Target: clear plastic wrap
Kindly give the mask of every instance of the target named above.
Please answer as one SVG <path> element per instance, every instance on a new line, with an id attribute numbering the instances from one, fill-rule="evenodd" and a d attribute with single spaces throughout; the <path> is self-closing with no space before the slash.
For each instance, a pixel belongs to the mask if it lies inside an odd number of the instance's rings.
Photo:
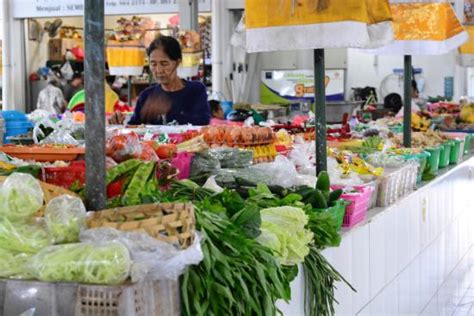
<path id="1" fill-rule="evenodd" d="M 31 254 L 21 253 L 16 252 L 7 250 L 0 248 L 0 278 L 6 278 L 25 279 L 32 278 L 28 271 L 26 264 L 31 257 Z"/>
<path id="2" fill-rule="evenodd" d="M 367 156 L 366 161 L 370 164 L 375 167 L 392 168 L 397 168 L 402 167 L 405 163 L 405 161 L 403 157 L 399 156 L 388 155 L 380 152 L 376 152 Z"/>
<path id="3" fill-rule="evenodd" d="M 78 242 L 80 231 L 86 228 L 86 209 L 81 199 L 67 195 L 62 195 L 50 201 L 45 210 L 45 221 L 49 232 L 53 240 L 53 242 L 57 244 L 62 243 L 71 243 Z"/>
<path id="4" fill-rule="evenodd" d="M 129 276 L 132 263 L 129 252 L 125 246 L 117 242 L 99 242 L 97 243 L 83 243 L 60 245 L 52 246 L 45 248 L 32 257 L 28 265 L 33 276 L 39 280 L 49 282 L 56 282 L 60 281 L 75 282 L 90 284 L 114 285 L 123 283 Z"/>
<path id="5" fill-rule="evenodd" d="M 298 174 L 295 167 L 293 163 L 283 156 L 277 156 L 274 162 L 268 163 L 264 163 L 253 166 L 249 169 L 261 171 L 269 178 L 264 182 L 270 185 L 276 185 L 281 186 L 286 188 L 291 187 L 296 185 L 297 181 L 297 176 Z"/>
<path id="6" fill-rule="evenodd" d="M 158 157 L 155 152 L 151 146 L 145 143 L 141 143 L 139 137 L 136 133 L 132 132 L 130 133 L 126 133 L 113 135 L 107 142 L 106 152 L 108 156 L 112 157 L 116 162 L 122 162 L 131 159 L 139 159 L 149 161 L 159 161 Z"/>
<path id="7" fill-rule="evenodd" d="M 4 218 L 0 221 L 0 249 L 8 250 L 10 251 L 34 254 L 51 244 L 51 240 L 46 228 L 42 222 L 18 223 L 12 224 L 8 219 Z"/>
<path id="8" fill-rule="evenodd" d="M 215 177 L 216 182 L 219 186 L 231 189 L 235 188 L 240 179 L 246 180 L 248 182 L 255 184 L 262 183 L 269 184 L 269 178 L 267 174 L 263 171 L 251 168 L 245 168 L 243 169 L 221 169 Z"/>
<path id="9" fill-rule="evenodd" d="M 49 135 L 43 140 L 42 139 L 41 144 L 52 144 L 67 145 L 78 146 L 81 144 L 72 136 L 71 136 L 70 132 L 64 129 L 57 129 Z"/>
<path id="10" fill-rule="evenodd" d="M 21 173 L 13 173 L 6 179 L 0 189 L 0 218 L 6 218 L 12 221 L 23 221 L 29 218 L 40 209 L 43 205 L 44 194 L 39 181 L 29 174 Z"/>
<path id="11" fill-rule="evenodd" d="M 112 242 L 117 242 L 123 244 L 130 252 L 131 257 L 133 261 L 131 268 L 131 274 L 132 282 L 139 282 L 145 280 L 175 280 L 182 274 L 189 265 L 198 265 L 203 259 L 203 254 L 200 243 L 201 239 L 197 233 L 192 245 L 186 249 L 181 250 L 174 246 L 165 242 L 156 239 L 144 233 L 134 232 L 125 232 L 110 228 L 99 228 L 83 231 L 80 238 L 82 242 L 90 242 L 94 243 L 102 241 Z"/>
<path id="12" fill-rule="evenodd" d="M 219 160 L 215 156 L 211 155 L 207 150 L 206 152 L 198 153 L 194 156 L 191 163 L 190 178 L 191 180 L 197 182 L 195 183 L 203 184 L 210 176 L 218 174 L 221 167 Z"/>
<path id="13" fill-rule="evenodd" d="M 315 142 L 306 143 L 308 142 L 299 143 L 295 144 L 293 149 L 290 153 L 288 158 L 295 166 L 299 174 L 314 175 L 316 174 L 316 170 L 315 165 L 316 161 L 315 152 L 316 152 L 315 147 Z"/>
<path id="14" fill-rule="evenodd" d="M 253 159 L 253 152 L 249 150 L 245 150 L 236 148 L 215 148 L 209 150 L 209 154 L 213 156 L 218 159 L 222 168 L 245 168 L 249 167 L 252 163 Z"/>

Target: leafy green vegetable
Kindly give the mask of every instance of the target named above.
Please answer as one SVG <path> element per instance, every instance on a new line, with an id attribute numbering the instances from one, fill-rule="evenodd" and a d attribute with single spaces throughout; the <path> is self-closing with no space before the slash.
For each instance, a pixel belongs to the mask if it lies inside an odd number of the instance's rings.
<path id="1" fill-rule="evenodd" d="M 49 235 L 46 229 L 42 225 L 34 224 L 24 224 L 16 223 L 13 225 L 6 217 L 2 220 L 0 220 L 0 248 L 6 250 L 34 254 L 51 244 Z"/>
<path id="2" fill-rule="evenodd" d="M 19 253 L 2 249 L 0 247 L 0 278 L 8 278 L 13 277 L 17 279 L 24 279 L 31 278 L 31 275 L 29 274 L 29 270 L 26 266 L 27 261 L 31 258 L 31 254 Z"/>
<path id="3" fill-rule="evenodd" d="M 7 218 L 12 221 L 23 221 L 29 218 L 43 206 L 43 192 L 41 187 L 39 181 L 28 174 L 22 173 L 12 173 L 4 182 L 0 190 L 0 218 Z"/>
<path id="4" fill-rule="evenodd" d="M 181 284 L 182 302 L 183 306 L 182 311 L 183 315 L 257 315 L 276 315 L 275 301 L 279 299 L 290 300 L 289 280 L 270 250 L 244 235 L 240 229 L 227 219 L 217 214 L 197 209 L 196 215 L 199 228 L 203 235 L 202 247 L 204 254 L 204 261 L 197 266 L 192 266 L 184 276 Z"/>
<path id="5" fill-rule="evenodd" d="M 309 254 L 305 259 L 303 264 L 305 276 L 305 303 L 309 316 L 326 316 L 335 314 L 334 306 L 334 302 L 337 302 L 334 295 L 334 291 L 336 287 L 337 282 L 342 281 L 348 285 L 354 292 L 355 290 L 332 266 L 320 253 L 316 246 L 311 245 Z"/>
<path id="6" fill-rule="evenodd" d="M 69 243 L 78 242 L 81 229 L 86 228 L 86 209 L 81 199 L 67 195 L 63 195 L 50 201 L 45 210 L 45 221 L 49 232 L 55 243 Z"/>
<path id="7" fill-rule="evenodd" d="M 336 222 L 331 214 L 326 212 L 316 212 L 311 210 L 307 212 L 309 218 L 308 227 L 314 234 L 314 243 L 318 249 L 323 249 L 327 247 L 338 247 L 341 241 L 341 237 L 338 232 L 338 227 Z"/>
<path id="8" fill-rule="evenodd" d="M 240 211 L 232 216 L 231 220 L 234 224 L 242 229 L 247 236 L 253 239 L 258 237 L 261 233 L 260 229 L 261 223 L 261 216 L 258 206 L 253 204 L 249 204 Z"/>
<path id="9" fill-rule="evenodd" d="M 282 206 L 284 207 L 269 208 L 261 211 L 262 221 L 262 234 L 256 239 L 261 243 L 274 251 L 281 264 L 286 265 L 294 265 L 303 262 L 304 258 L 309 252 L 308 244 L 313 240 L 313 233 L 304 228 L 308 222 L 308 217 L 301 208 Z"/>
<path id="10" fill-rule="evenodd" d="M 119 243 L 113 242 L 108 242 L 101 244 L 84 243 L 74 244 L 70 244 L 47 247 L 34 256 L 31 260 L 29 266 L 35 278 L 43 281 L 52 282 L 62 281 L 71 282 L 77 282 L 91 284 L 98 284 L 113 285 L 122 283 L 128 278 L 131 265 L 131 261 L 129 253 L 126 247 Z"/>

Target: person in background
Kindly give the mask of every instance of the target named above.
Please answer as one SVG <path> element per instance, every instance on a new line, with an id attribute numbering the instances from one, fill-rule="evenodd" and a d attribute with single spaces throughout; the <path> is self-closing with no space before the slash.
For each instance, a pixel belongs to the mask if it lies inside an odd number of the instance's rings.
<path id="1" fill-rule="evenodd" d="M 389 109 L 391 113 L 397 117 L 403 117 L 403 101 L 401 96 L 397 93 L 391 93 L 384 98 L 384 108 Z M 416 81 L 412 79 L 412 112 L 416 112 L 420 111 L 419 106 L 415 103 L 413 99 L 419 98 L 419 93 Z"/>
<path id="2" fill-rule="evenodd" d="M 221 106 L 219 101 L 215 100 L 210 100 L 209 102 L 211 109 L 212 116 L 210 124 L 213 125 L 224 125 L 228 123 L 225 119 L 224 111 L 223 110 Z"/>
<path id="3" fill-rule="evenodd" d="M 72 80 L 64 87 L 64 97 L 67 102 L 69 102 L 76 93 L 82 89 L 83 89 L 83 78 L 81 74 L 79 73 L 74 73 Z"/>
<path id="4" fill-rule="evenodd" d="M 178 41 L 172 37 L 166 36 L 160 36 L 151 43 L 147 50 L 149 61 L 150 69 L 158 84 L 144 90 L 139 96 L 134 113 L 128 124 L 133 125 L 149 124 L 150 125 L 163 125 L 174 122 L 180 124 L 205 125 L 209 124 L 211 117 L 211 112 L 205 87 L 202 83 L 183 80 L 178 76 L 177 71 L 182 59 L 182 53 L 180 45 Z M 120 112 L 116 112 L 109 120 L 109 124 L 123 124 L 126 116 Z"/>
<path id="5" fill-rule="evenodd" d="M 56 114 L 60 114 L 64 112 L 66 106 L 66 102 L 62 91 L 59 87 L 60 83 L 58 79 L 54 77 L 49 77 L 47 86 L 42 90 L 40 92 L 38 98 L 37 104 L 37 108 L 43 110 Z"/>

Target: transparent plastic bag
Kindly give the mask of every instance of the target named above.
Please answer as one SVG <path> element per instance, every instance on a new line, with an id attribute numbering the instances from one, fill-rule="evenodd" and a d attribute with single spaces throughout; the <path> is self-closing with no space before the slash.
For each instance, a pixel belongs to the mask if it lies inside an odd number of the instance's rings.
<path id="1" fill-rule="evenodd" d="M 215 179 L 215 176 L 210 176 L 203 186 L 203 188 L 209 189 L 217 193 L 220 193 L 224 191 L 224 189 L 218 185 Z"/>
<path id="2" fill-rule="evenodd" d="M 182 250 L 172 245 L 154 238 L 144 233 L 136 232 L 125 232 L 110 228 L 99 228 L 83 231 L 80 238 L 82 242 L 114 241 L 123 244 L 130 252 L 131 257 L 133 261 L 131 268 L 131 274 L 132 282 L 138 282 L 146 280 L 176 280 L 182 274 L 189 265 L 198 265 L 203 259 L 203 255 L 200 242 L 201 238 L 197 233 L 192 245 L 186 249 Z"/>
<path id="3" fill-rule="evenodd" d="M 76 282 L 89 284 L 112 285 L 122 284 L 129 276 L 132 263 L 129 252 L 125 246 L 117 242 L 98 242 L 96 243 L 81 243 L 60 245 L 52 246 L 45 248 L 31 258 L 28 265 L 34 277 L 41 281 L 52 282 Z"/>
<path id="4" fill-rule="evenodd" d="M 57 129 L 59 130 L 56 130 L 45 138 L 45 139 L 40 142 L 42 144 L 47 144 L 66 145 L 79 146 L 80 144 L 67 130 L 61 129 Z"/>
<path id="5" fill-rule="evenodd" d="M 6 218 L 12 221 L 21 221 L 32 217 L 43 205 L 44 194 L 39 181 L 29 174 L 21 173 L 13 173 L 6 179 L 0 189 L 0 218 Z"/>
<path id="6" fill-rule="evenodd" d="M 215 148 L 209 150 L 209 154 L 219 160 L 221 168 L 245 168 L 249 167 L 252 163 L 253 159 L 253 152 L 249 150 L 245 150 L 237 148 Z"/>
<path id="7" fill-rule="evenodd" d="M 141 143 L 139 137 L 136 133 L 132 132 L 133 133 L 120 133 L 113 135 L 108 139 L 106 151 L 108 156 L 109 156 L 119 163 L 131 159 L 138 159 L 150 161 L 159 161 L 158 157 L 153 149 L 150 145 Z"/>
<path id="8" fill-rule="evenodd" d="M 0 278 L 6 278 L 25 279 L 32 278 L 26 266 L 26 264 L 32 255 L 24 253 L 19 253 L 15 251 L 11 251 L 0 248 Z"/>
<path id="9" fill-rule="evenodd" d="M 71 243 L 78 242 L 80 231 L 86 228 L 86 209 L 81 199 L 67 195 L 62 195 L 50 201 L 45 210 L 45 221 L 49 232 L 55 244 L 64 243 Z"/>
<path id="10" fill-rule="evenodd" d="M 286 188 L 294 186 L 296 183 L 298 174 L 295 167 L 293 163 L 283 156 L 277 156 L 274 162 L 268 163 L 264 163 L 253 166 L 249 169 L 258 170 L 264 173 L 268 176 L 267 184 L 272 185 L 278 185 Z"/>
<path id="11" fill-rule="evenodd" d="M 303 174 L 310 175 L 315 175 L 316 173 L 315 162 L 316 164 L 315 149 L 315 143 L 313 142 L 307 143 L 309 142 L 299 143 L 295 144 L 293 149 L 290 153 L 288 158 L 295 166 L 299 174 Z"/>
<path id="12" fill-rule="evenodd" d="M 404 165 L 405 161 L 403 157 L 397 156 L 393 156 L 378 152 L 377 152 L 367 156 L 366 161 L 370 164 L 375 167 L 392 168 L 398 168 Z"/>
<path id="13" fill-rule="evenodd" d="M 47 230 L 43 222 L 39 222 L 35 221 L 26 223 L 12 223 L 6 218 L 0 219 L 0 249 L 21 253 L 26 253 L 33 254 L 50 245 L 51 244 L 51 240 Z"/>

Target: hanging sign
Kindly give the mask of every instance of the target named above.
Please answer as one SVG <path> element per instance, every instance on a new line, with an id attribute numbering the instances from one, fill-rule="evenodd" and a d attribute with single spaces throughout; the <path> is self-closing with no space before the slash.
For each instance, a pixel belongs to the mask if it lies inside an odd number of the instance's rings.
<path id="1" fill-rule="evenodd" d="M 84 0 L 79 0 L 16 0 L 11 2 L 13 6 L 13 18 L 29 18 L 52 17 L 80 16 L 84 15 Z M 123 15 L 144 14 L 177 13 L 179 10 L 179 0 L 105 0 L 105 15 Z M 207 12 L 211 11 L 211 0 L 198 0 L 199 10 Z"/>
<path id="2" fill-rule="evenodd" d="M 313 102 L 315 89 L 314 82 L 314 71 L 310 70 L 291 70 L 289 71 L 262 71 L 260 88 L 261 96 L 261 102 L 264 104 L 284 104 L 302 102 Z M 345 79 L 344 70 L 340 69 L 325 71 L 326 97 L 327 101 L 344 101 Z"/>

